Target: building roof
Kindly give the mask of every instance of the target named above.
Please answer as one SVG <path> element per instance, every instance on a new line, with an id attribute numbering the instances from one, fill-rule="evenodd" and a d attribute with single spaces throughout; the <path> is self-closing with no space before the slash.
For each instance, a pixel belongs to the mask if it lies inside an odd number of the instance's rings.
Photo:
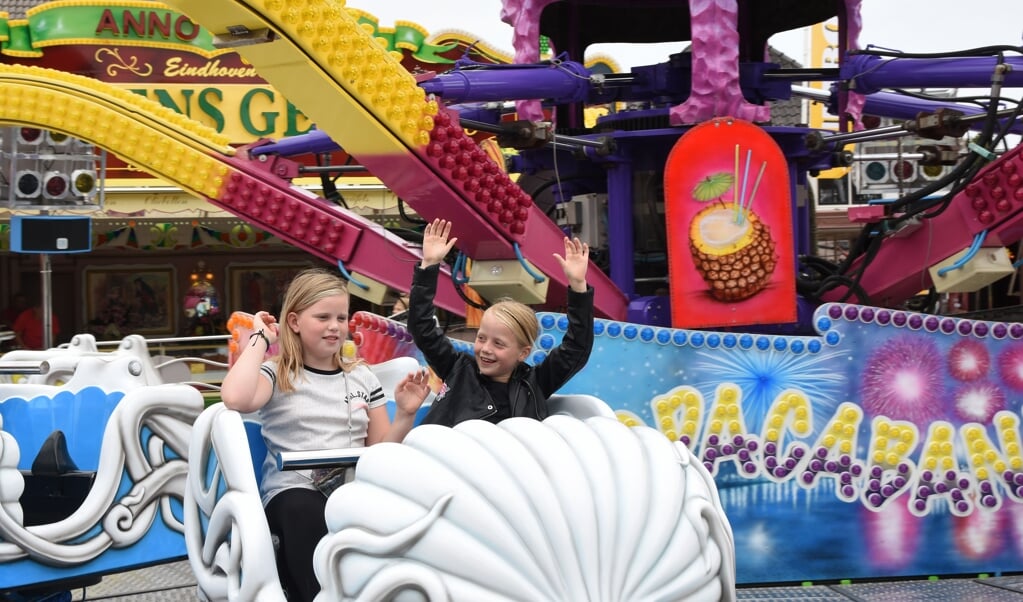
<path id="1" fill-rule="evenodd" d="M 803 102 L 801 98 L 794 97 L 787 100 L 771 102 L 771 124 L 778 126 L 794 126 L 805 125 L 805 119 L 803 115 Z M 772 47 L 768 47 L 769 61 L 779 64 L 782 69 L 794 69 L 803 68 L 802 64 Z"/>
<path id="2" fill-rule="evenodd" d="M 25 19 L 27 10 L 35 6 L 46 3 L 49 0 L 0 0 L 0 11 L 8 12 L 8 18 L 13 19 Z"/>

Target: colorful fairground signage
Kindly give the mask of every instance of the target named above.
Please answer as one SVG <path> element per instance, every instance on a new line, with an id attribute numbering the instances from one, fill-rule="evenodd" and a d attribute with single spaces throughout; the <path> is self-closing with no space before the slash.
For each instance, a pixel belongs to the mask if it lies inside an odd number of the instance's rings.
<path id="1" fill-rule="evenodd" d="M 216 48 L 213 35 L 184 15 L 159 2 L 103 2 L 57 1 L 29 8 L 24 19 L 10 19 L 6 13 L 0 13 L 0 61 L 57 69 L 90 77 L 127 88 L 218 130 L 235 143 L 246 143 L 264 137 L 279 138 L 308 132 L 314 125 L 291 103 L 266 83 L 246 61 L 229 48 Z M 511 57 L 464 33 L 446 33 L 431 37 L 423 27 L 403 21 L 392 27 L 382 27 L 374 16 L 358 10 L 351 11 L 390 50 L 401 54 L 403 64 L 412 72 L 449 70 L 458 59 L 484 63 L 507 63 Z"/>

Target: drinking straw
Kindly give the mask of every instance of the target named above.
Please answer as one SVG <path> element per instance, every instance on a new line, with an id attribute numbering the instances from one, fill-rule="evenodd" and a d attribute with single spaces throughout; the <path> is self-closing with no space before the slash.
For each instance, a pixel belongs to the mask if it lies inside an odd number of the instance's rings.
<path id="1" fill-rule="evenodd" d="M 748 199 L 748 202 L 741 212 L 740 216 L 741 220 L 744 220 L 746 214 L 751 208 L 760 183 L 766 167 L 766 160 L 762 164 L 754 183 L 751 193 Z"/>
<path id="2" fill-rule="evenodd" d="M 738 186 L 740 144 L 736 144 L 735 147 L 734 168 L 733 191 L 733 205 L 735 206 L 736 220 L 739 218 L 740 206 L 739 199 L 737 198 Z"/>
<path id="3" fill-rule="evenodd" d="M 742 187 L 740 195 L 740 203 L 739 201 L 740 208 L 738 215 L 737 223 L 741 225 L 743 218 L 741 207 L 745 202 L 746 187 L 748 180 L 749 167 L 751 159 L 752 149 L 748 149 L 747 151 L 743 177 L 742 182 Z"/>

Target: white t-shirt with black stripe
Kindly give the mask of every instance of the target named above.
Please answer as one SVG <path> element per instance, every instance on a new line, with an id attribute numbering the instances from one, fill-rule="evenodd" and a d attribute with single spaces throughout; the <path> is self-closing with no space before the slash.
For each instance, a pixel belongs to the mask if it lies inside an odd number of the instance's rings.
<path id="1" fill-rule="evenodd" d="M 331 372 L 305 367 L 300 375 L 292 380 L 295 390 L 284 394 L 276 388 L 277 366 L 274 360 L 262 363 L 260 371 L 275 386 L 270 399 L 259 411 L 263 436 L 268 452 L 262 467 L 262 502 L 264 507 L 274 495 L 284 489 L 294 487 L 314 489 L 309 470 L 278 471 L 276 464 L 277 455 L 283 451 L 301 451 L 364 446 L 369 424 L 368 410 L 385 404 L 386 400 L 379 380 L 366 365 L 360 364 L 346 374 L 341 368 Z"/>

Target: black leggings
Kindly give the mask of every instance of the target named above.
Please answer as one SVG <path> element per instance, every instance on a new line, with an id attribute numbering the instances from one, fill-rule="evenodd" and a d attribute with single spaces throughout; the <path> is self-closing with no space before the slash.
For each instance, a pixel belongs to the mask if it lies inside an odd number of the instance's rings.
<path id="1" fill-rule="evenodd" d="M 313 556 L 316 545 L 327 533 L 324 514 L 327 498 L 316 489 L 291 488 L 276 494 L 266 506 L 265 511 L 270 532 L 278 538 L 279 544 L 276 554 L 276 563 L 282 586 L 287 592 L 289 602 L 311 602 L 321 588 L 313 569 Z"/>

